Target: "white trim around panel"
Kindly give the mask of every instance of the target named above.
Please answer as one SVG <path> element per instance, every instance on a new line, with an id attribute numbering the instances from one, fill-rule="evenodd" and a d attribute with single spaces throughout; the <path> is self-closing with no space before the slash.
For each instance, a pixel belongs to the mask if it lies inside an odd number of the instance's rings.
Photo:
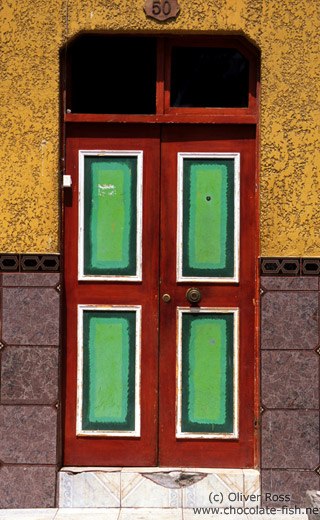
<path id="1" fill-rule="evenodd" d="M 84 281 L 115 281 L 119 282 L 124 281 L 142 281 L 142 238 L 143 194 L 143 151 L 129 150 L 79 150 L 79 189 L 78 198 L 79 218 L 78 227 L 78 279 Z M 85 156 L 110 157 L 119 157 L 123 156 L 130 157 L 137 157 L 137 242 L 137 268 L 136 275 L 88 275 L 84 274 L 84 219 L 85 215 L 84 206 L 84 188 Z"/>
<path id="2" fill-rule="evenodd" d="M 239 308 L 221 307 L 217 308 L 209 307 L 194 308 L 186 307 L 177 307 L 177 363 L 176 386 L 176 438 L 181 438 L 224 439 L 235 439 L 239 438 Z M 182 423 L 182 315 L 185 313 L 191 313 L 195 314 L 204 313 L 210 313 L 214 314 L 229 313 L 234 315 L 233 332 L 234 341 L 233 348 L 233 433 L 205 433 L 183 432 L 181 427 Z"/>
<path id="3" fill-rule="evenodd" d="M 240 153 L 217 153 L 203 152 L 199 153 L 189 152 L 178 153 L 177 164 L 177 281 L 194 282 L 209 282 L 232 283 L 239 282 L 240 246 Z M 234 277 L 209 277 L 183 276 L 182 272 L 183 252 L 183 163 L 184 159 L 234 159 Z"/>
<path id="4" fill-rule="evenodd" d="M 77 330 L 77 395 L 76 431 L 76 436 L 116 437 L 140 437 L 141 421 L 141 307 L 140 305 L 116 306 L 118 305 L 100 305 L 89 304 L 85 305 L 78 305 L 77 320 Z M 133 431 L 111 430 L 83 430 L 82 425 L 83 397 L 83 310 L 96 311 L 133 311 L 136 313 L 135 358 L 135 428 Z"/>

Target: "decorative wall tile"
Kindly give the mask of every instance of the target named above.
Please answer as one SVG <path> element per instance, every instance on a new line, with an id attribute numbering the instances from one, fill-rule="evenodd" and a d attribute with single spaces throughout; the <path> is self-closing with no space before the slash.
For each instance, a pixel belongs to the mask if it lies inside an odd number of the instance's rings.
<path id="1" fill-rule="evenodd" d="M 214 473 L 210 474 L 196 484 L 183 489 L 183 508 L 202 507 L 211 507 L 213 506 L 221 508 L 230 505 L 239 506 L 239 507 L 243 505 L 242 497 L 239 496 L 240 500 L 235 500 L 237 493 L 243 494 L 244 489 L 243 484 L 243 474 L 242 470 L 229 470 L 218 470 Z M 210 501 L 209 497 L 212 492 L 215 494 L 219 495 L 219 502 L 212 504 Z"/>
<path id="2" fill-rule="evenodd" d="M 20 465 L 18 466 L 13 465 L 9 466 L 2 466 L 0 469 L 0 479 L 1 483 L 0 490 L 0 508 L 51 508 L 55 506 L 55 489 L 56 471 L 55 467 L 49 466 L 26 466 Z"/>
<path id="3" fill-rule="evenodd" d="M 60 255 L 49 255 L 21 254 L 20 257 L 20 265 L 21 271 L 59 271 L 60 267 Z"/>
<path id="4" fill-rule="evenodd" d="M 174 508 L 182 506 L 182 489 L 171 489 L 157 484 L 138 473 L 131 473 L 121 472 L 121 508 L 134 507 L 143 507 Z"/>
<path id="5" fill-rule="evenodd" d="M 261 258 L 260 261 L 261 275 L 277 275 L 300 276 L 300 258 L 295 258 L 289 257 L 287 258 Z"/>
<path id="6" fill-rule="evenodd" d="M 120 507 L 120 471 L 114 472 L 91 471 L 74 474 L 67 472 L 59 472 L 59 506 L 64 508 L 71 507 L 109 507 L 113 508 Z"/>
<path id="7" fill-rule="evenodd" d="M 60 470 L 57 475 L 58 495 L 58 506 L 62 508 L 70 508 L 72 507 L 73 477 L 74 477 L 71 467 L 70 470 L 65 470 L 67 471 Z"/>
<path id="8" fill-rule="evenodd" d="M 1 371 L 1 400 L 2 404 L 13 402 L 18 402 L 26 404 L 52 404 L 58 397 L 58 349 L 55 347 L 13 347 L 9 346 L 2 352 Z"/>
<path id="9" fill-rule="evenodd" d="M 262 470 L 262 505 L 274 506 L 275 507 L 291 506 L 306 507 L 306 491 L 312 489 L 320 489 L 320 478 L 315 472 L 305 471 L 296 471 L 273 469 L 275 470 Z M 281 501 L 275 499 L 282 494 L 285 495 L 289 495 L 290 499 L 289 501 Z M 276 500 L 271 500 L 269 494 Z"/>
<path id="10" fill-rule="evenodd" d="M 11 272 L 15 271 L 19 271 L 19 255 L 11 254 L 0 254 L 0 271 L 6 272 L 11 271 Z"/>
<path id="11" fill-rule="evenodd" d="M 273 257 L 271 258 L 260 258 L 260 271 L 262 276 L 268 275 L 279 276 L 283 275 L 290 276 L 319 276 L 320 272 L 320 258 L 292 258 L 294 257 L 280 258 Z"/>
<path id="12" fill-rule="evenodd" d="M 0 271 L 7 272 L 31 271 L 36 272 L 60 272 L 60 254 L 2 254 L 0 253 Z"/>
<path id="13" fill-rule="evenodd" d="M 310 469 L 315 467 L 319 462 L 319 411 L 291 410 L 267 410 L 262 416 L 262 443 L 261 447 L 262 453 L 262 468 L 293 468 Z"/>
<path id="14" fill-rule="evenodd" d="M 320 259 L 318 258 L 303 258 L 301 264 L 301 274 L 304 275 L 312 275 L 319 276 L 320 272 Z"/>
<path id="15" fill-rule="evenodd" d="M 60 279 L 60 274 L 58 273 L 47 274 L 31 273 L 7 273 L 3 275 L 3 286 L 26 286 L 41 287 L 39 286 L 55 287 L 59 283 Z"/>
<path id="16" fill-rule="evenodd" d="M 57 412 L 53 407 L 43 406 L 18 406 L 20 405 L 6 406 L 0 406 L 0 460 L 5 463 L 52 464 L 56 464 L 56 452 Z"/>
<path id="17" fill-rule="evenodd" d="M 319 285 L 319 281 L 318 277 L 296 277 L 292 278 L 288 277 L 272 277 L 264 276 L 260 281 L 263 288 L 271 291 L 276 290 L 280 291 L 293 290 L 297 291 L 301 290 L 305 291 L 314 290 L 318 290 Z"/>
<path id="18" fill-rule="evenodd" d="M 59 345 L 59 294 L 52 288 L 3 288 L 3 310 L 2 339 L 9 344 L 30 345 Z"/>
<path id="19" fill-rule="evenodd" d="M 319 360 L 313 351 L 262 351 L 261 356 L 261 399 L 263 404 L 268 408 L 298 408 L 319 409 Z"/>
<path id="20" fill-rule="evenodd" d="M 244 479 L 244 495 L 250 495 L 250 500 L 245 500 L 245 506 L 251 506 L 260 505 L 261 501 L 261 494 L 260 475 L 260 471 L 251 469 L 243 469 Z"/>
<path id="21" fill-rule="evenodd" d="M 304 293 L 291 291 L 293 292 L 269 292 L 264 295 L 261 301 L 261 343 L 262 349 L 313 349 L 318 343 L 318 293 L 314 292 Z"/>

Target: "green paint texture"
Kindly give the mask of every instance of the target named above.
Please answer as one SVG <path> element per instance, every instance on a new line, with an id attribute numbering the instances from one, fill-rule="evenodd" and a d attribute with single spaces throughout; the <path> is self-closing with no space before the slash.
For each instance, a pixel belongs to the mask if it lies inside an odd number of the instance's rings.
<path id="1" fill-rule="evenodd" d="M 135 313 L 108 311 L 84 311 L 84 334 L 83 379 L 83 426 L 85 430 L 111 430 L 115 429 L 134 430 L 134 406 L 135 356 Z"/>
<path id="2" fill-rule="evenodd" d="M 84 274 L 114 275 L 119 274 L 136 275 L 136 213 L 137 209 L 136 194 L 136 158 L 97 158 L 85 157 L 85 189 L 84 198 L 85 202 L 84 243 Z"/>
<path id="3" fill-rule="evenodd" d="M 228 433 L 233 432 L 233 315 L 224 313 L 202 313 L 197 315 L 184 313 L 182 323 L 182 432 L 207 433 L 219 432 Z"/>
<path id="4" fill-rule="evenodd" d="M 209 165 L 203 164 L 196 167 L 192 164 L 190 178 L 190 208 L 189 247 L 190 265 L 193 267 L 217 267 L 224 268 L 226 263 L 226 229 L 227 215 L 226 192 L 226 171 L 222 173 L 223 166 L 219 169 L 213 165 Z M 212 223 L 208 230 L 208 222 Z"/>
<path id="5" fill-rule="evenodd" d="M 208 320 L 195 321 L 191 322 L 190 348 L 189 416 L 192 422 L 211 424 L 220 424 L 225 422 L 226 369 L 226 325 L 224 320 Z"/>
<path id="6" fill-rule="evenodd" d="M 108 319 L 107 322 L 101 323 L 101 319 L 94 318 L 91 322 L 89 343 L 89 347 L 92 354 L 89 367 L 91 386 L 89 405 L 89 419 L 93 422 L 98 421 L 111 422 L 124 421 L 127 413 L 128 374 L 129 372 L 129 351 L 127 322 L 122 319 Z"/>
<path id="7" fill-rule="evenodd" d="M 229 159 L 224 160 L 200 159 L 184 159 L 183 180 L 183 276 L 227 276 L 232 277 L 234 273 L 234 161 Z"/>

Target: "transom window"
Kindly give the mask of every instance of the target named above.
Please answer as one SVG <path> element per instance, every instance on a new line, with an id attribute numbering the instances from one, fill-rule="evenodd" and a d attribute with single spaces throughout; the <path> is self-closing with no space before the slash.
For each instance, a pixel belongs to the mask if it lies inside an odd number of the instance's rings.
<path id="1" fill-rule="evenodd" d="M 80 37 L 67 48 L 67 112 L 75 114 L 138 114 L 143 115 L 193 113 L 208 113 L 241 109 L 242 113 L 252 113 L 256 106 L 256 67 L 252 53 L 247 50 L 245 41 L 240 38 L 218 39 L 214 37 L 189 39 L 98 35 L 87 34 Z"/>

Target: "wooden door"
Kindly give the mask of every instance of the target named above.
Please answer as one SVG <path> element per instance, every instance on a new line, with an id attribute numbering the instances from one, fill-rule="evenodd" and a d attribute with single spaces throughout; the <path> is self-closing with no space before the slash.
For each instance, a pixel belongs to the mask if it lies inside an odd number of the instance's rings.
<path id="1" fill-rule="evenodd" d="M 64 463 L 71 465 L 139 466 L 252 467 L 254 454 L 254 315 L 255 277 L 255 127 L 200 125 L 127 125 L 72 126 L 67 135 L 67 170 L 73 177 L 73 201 L 65 208 L 66 304 L 66 398 Z M 201 291 L 201 302 L 191 304 L 186 298 L 186 291 L 191 288 Z"/>
<path id="2" fill-rule="evenodd" d="M 65 235 L 64 239 L 65 261 L 66 325 L 66 391 L 64 464 L 71 465 L 126 466 L 153 465 L 157 464 L 158 412 L 158 325 L 159 255 L 160 130 L 158 126 L 102 125 L 90 126 L 76 125 L 69 128 L 67 138 L 67 170 L 72 176 L 72 199 L 65 208 Z"/>
<path id="3" fill-rule="evenodd" d="M 254 352 L 255 273 L 255 128 L 216 126 L 186 126 L 167 126 L 163 129 L 161 149 L 161 295 L 170 294 L 170 302 L 160 301 L 160 367 L 159 464 L 166 466 L 209 467 L 252 467 L 254 463 Z M 195 304 L 187 302 L 186 291 L 193 288 L 200 291 L 201 301 Z"/>

